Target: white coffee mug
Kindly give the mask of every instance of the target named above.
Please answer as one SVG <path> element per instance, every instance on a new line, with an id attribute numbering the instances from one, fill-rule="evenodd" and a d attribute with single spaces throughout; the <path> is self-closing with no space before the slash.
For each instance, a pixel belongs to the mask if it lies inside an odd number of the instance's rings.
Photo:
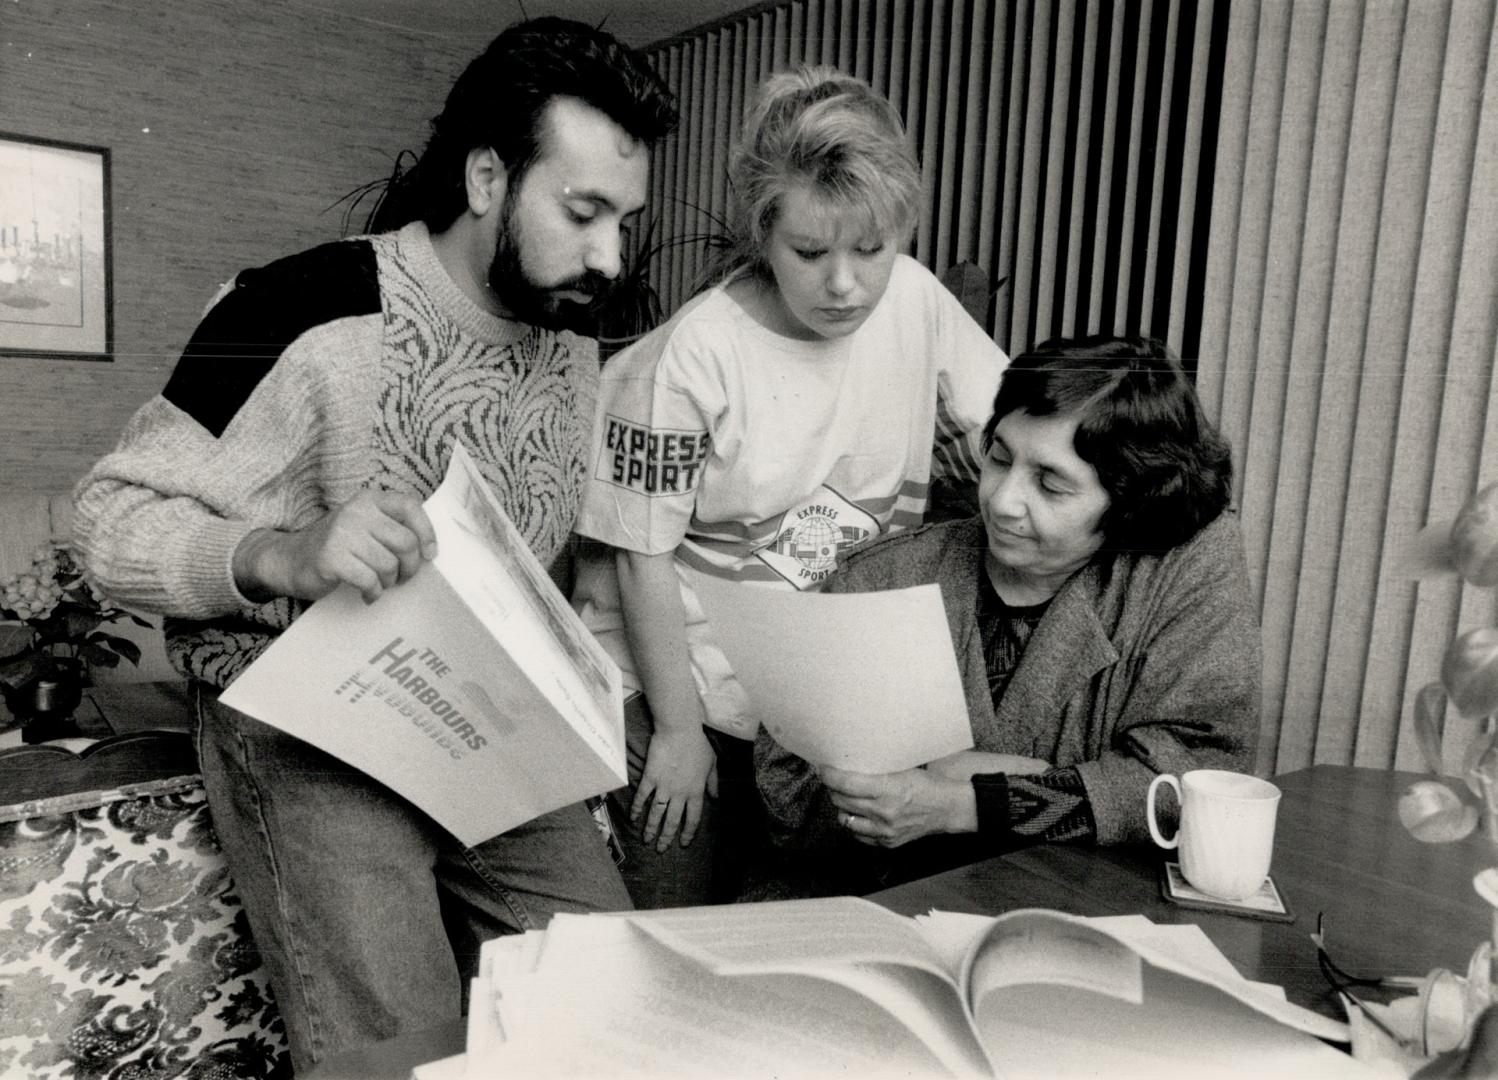
<path id="1" fill-rule="evenodd" d="M 1165 849 L 1179 848 L 1182 874 L 1194 888 L 1219 899 L 1241 900 L 1258 892 L 1269 874 L 1277 809 L 1281 794 L 1273 783 L 1248 775 L 1227 770 L 1188 770 L 1180 779 L 1164 773 L 1152 779 L 1147 796 L 1147 822 L 1154 842 Z M 1155 811 L 1157 790 L 1164 783 L 1174 788 L 1181 807 L 1180 824 L 1176 834 L 1168 839 L 1159 830 Z"/>

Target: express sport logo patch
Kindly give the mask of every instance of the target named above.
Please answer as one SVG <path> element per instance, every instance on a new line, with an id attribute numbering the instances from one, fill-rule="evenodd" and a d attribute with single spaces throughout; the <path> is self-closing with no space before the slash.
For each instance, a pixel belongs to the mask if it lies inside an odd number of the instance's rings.
<path id="1" fill-rule="evenodd" d="M 700 481 L 701 472 L 711 449 L 711 435 L 704 430 L 698 431 L 647 428 L 608 414 L 603 448 L 599 465 L 599 477 L 615 485 L 650 496 L 678 495 L 693 492 Z"/>

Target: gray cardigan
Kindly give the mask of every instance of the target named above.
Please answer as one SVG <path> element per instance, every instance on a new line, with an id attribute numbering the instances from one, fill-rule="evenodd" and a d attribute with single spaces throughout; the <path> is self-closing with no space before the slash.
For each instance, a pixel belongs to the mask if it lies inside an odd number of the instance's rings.
<path id="1" fill-rule="evenodd" d="M 986 539 L 980 518 L 939 524 L 885 538 L 849 554 L 825 592 L 877 591 L 935 582 L 941 589 L 977 749 L 1030 756 L 1078 769 L 1085 786 L 1100 843 L 1148 840 L 1144 795 L 1153 775 L 1202 768 L 1252 770 L 1260 710 L 1261 646 L 1236 515 L 1225 512 L 1186 543 L 1158 557 L 1102 552 L 1058 591 L 1036 628 L 996 710 L 991 700 L 976 615 Z M 836 843 L 835 815 L 825 790 L 805 762 L 787 752 L 762 730 L 755 749 L 757 779 L 776 842 L 798 847 Z"/>

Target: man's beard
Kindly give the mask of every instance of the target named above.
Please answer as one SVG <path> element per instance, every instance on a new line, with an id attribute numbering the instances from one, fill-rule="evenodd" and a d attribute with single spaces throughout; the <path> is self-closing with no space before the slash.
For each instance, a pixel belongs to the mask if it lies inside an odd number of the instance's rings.
<path id="1" fill-rule="evenodd" d="M 496 250 L 488 275 L 488 285 L 503 307 L 516 319 L 548 329 L 569 330 L 589 336 L 596 335 L 599 314 L 613 283 L 594 270 L 552 286 L 537 285 L 527 272 L 523 265 L 521 228 L 516 211 L 516 198 L 520 184 L 512 182 L 506 192 L 502 206 Z M 581 303 L 558 294 L 571 291 L 591 297 L 587 303 Z"/>

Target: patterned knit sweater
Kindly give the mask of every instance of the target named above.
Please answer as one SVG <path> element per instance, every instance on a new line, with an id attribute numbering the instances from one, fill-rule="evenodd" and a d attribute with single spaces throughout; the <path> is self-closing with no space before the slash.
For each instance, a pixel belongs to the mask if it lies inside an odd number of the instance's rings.
<path id="1" fill-rule="evenodd" d="M 162 393 L 143 406 L 128 423 L 118 448 L 96 465 L 75 490 L 77 541 L 100 588 L 120 603 L 165 615 L 168 654 L 184 674 L 224 687 L 304 606 L 289 599 L 257 605 L 238 592 L 232 574 L 232 554 L 243 537 L 256 528 L 300 529 L 368 487 L 427 497 L 441 481 L 455 440 L 469 450 L 537 557 L 549 564 L 563 549 L 576 513 L 597 388 L 597 344 L 567 332 L 549 332 L 487 314 L 461 291 L 441 266 L 425 226 L 417 222 L 395 233 L 335 242 L 239 274 L 209 308 Z"/>

